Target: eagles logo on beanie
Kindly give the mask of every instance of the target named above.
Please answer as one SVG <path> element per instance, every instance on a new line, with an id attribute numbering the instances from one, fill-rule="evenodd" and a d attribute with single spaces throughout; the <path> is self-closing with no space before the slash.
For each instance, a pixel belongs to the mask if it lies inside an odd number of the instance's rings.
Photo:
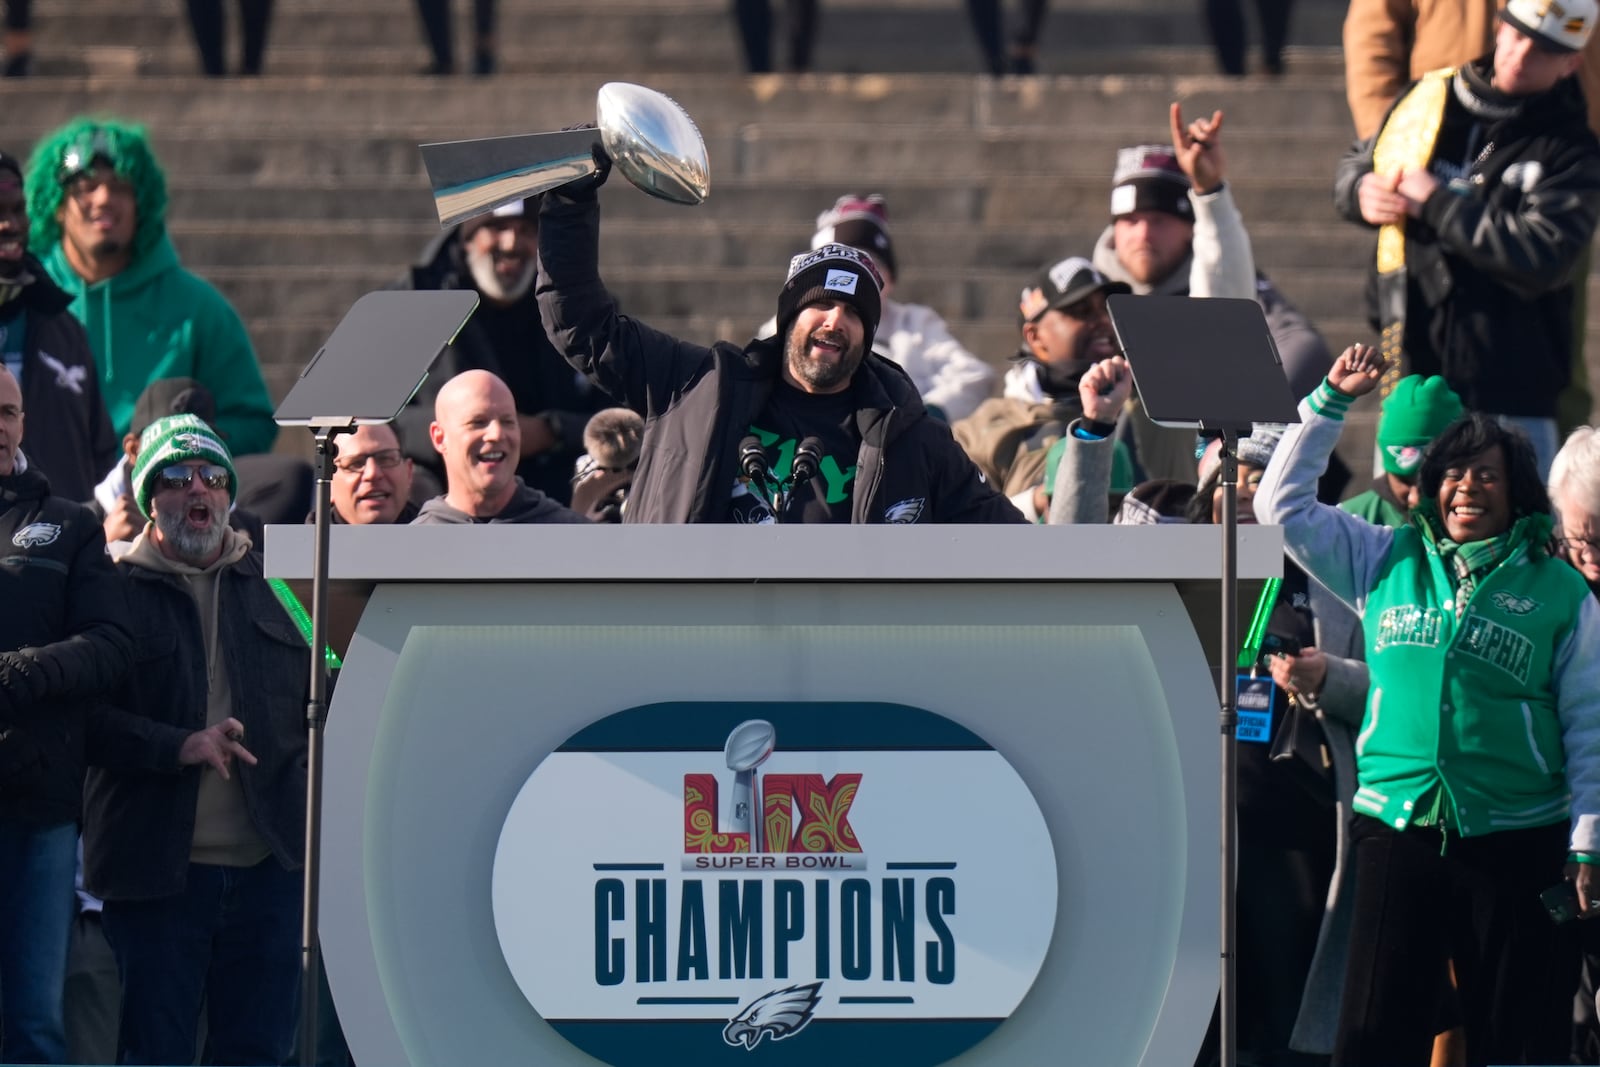
<path id="1" fill-rule="evenodd" d="M 1376 438 L 1384 470 L 1401 477 L 1412 476 L 1419 469 L 1426 446 L 1463 413 L 1462 401 L 1441 376 L 1412 375 L 1401 379 L 1383 403 Z"/>
<path id="2" fill-rule="evenodd" d="M 870 255 L 858 249 L 841 244 L 830 244 L 792 258 L 786 282 L 778 298 L 777 320 L 779 337 L 786 343 L 789 329 L 800 310 L 813 301 L 836 300 L 852 306 L 860 318 L 865 330 L 863 349 L 870 352 L 881 314 L 882 279 Z"/>
<path id="3" fill-rule="evenodd" d="M 201 460 L 223 466 L 229 474 L 229 500 L 231 505 L 237 496 L 238 482 L 230 452 L 213 429 L 196 415 L 178 414 L 157 419 L 142 432 L 130 479 L 135 501 L 141 513 L 147 519 L 151 518 L 150 505 L 153 484 L 160 471 L 166 467 L 194 460 Z"/>

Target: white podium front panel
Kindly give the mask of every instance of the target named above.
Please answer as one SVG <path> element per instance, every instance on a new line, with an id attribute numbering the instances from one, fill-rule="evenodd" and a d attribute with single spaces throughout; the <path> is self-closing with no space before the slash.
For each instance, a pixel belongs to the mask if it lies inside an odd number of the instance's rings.
<path id="1" fill-rule="evenodd" d="M 1173 585 L 1164 582 L 622 583 L 385 584 L 376 591 L 351 646 L 329 718 L 321 936 L 339 1015 L 358 1063 L 457 1062 L 628 1063 L 653 1046 L 660 1062 L 997 1065 L 1189 1063 L 1205 1032 L 1217 990 L 1217 703 L 1204 653 Z M 652 714 L 713 716 L 712 738 L 766 706 L 780 723 L 772 769 L 833 783 L 859 773 L 860 857 L 875 905 L 871 960 L 851 979 L 833 962 L 811 1024 L 783 1040 L 729 1041 L 734 1019 L 759 994 L 815 981 L 798 963 L 781 981 L 774 970 L 773 880 L 763 881 L 765 972 L 728 987 L 672 965 L 658 990 L 623 982 L 628 997 L 609 999 L 598 958 L 597 913 L 615 875 L 528 832 L 568 882 L 590 877 L 596 896 L 529 894 L 529 905 L 563 911 L 520 922 L 515 878 L 496 886 L 496 861 L 520 795 L 536 787 L 575 736 L 611 717 L 649 734 Z M 672 784 L 703 764 L 729 790 L 735 777 L 705 738 L 607 756 L 613 789 L 585 792 L 568 767 L 563 803 L 524 804 L 513 829 L 541 816 L 559 824 L 561 841 L 615 838 L 647 853 L 615 856 L 653 872 L 616 874 L 631 910 L 640 881 L 663 881 L 675 909 L 681 896 L 684 801 Z M 578 932 L 553 975 L 533 975 L 534 1001 L 566 982 L 572 1004 L 594 1006 L 597 1061 L 542 1018 L 526 992 L 540 955 L 506 949 L 519 930 L 565 923 Z M 916 881 L 915 973 L 885 986 L 884 884 L 891 877 Z M 847 707 L 910 725 L 874 749 L 857 723 L 831 748 L 816 737 L 788 749 L 806 707 Z M 894 1028 L 904 1056 L 824 1041 L 851 1013 Z M 919 721 L 978 742 L 907 754 Z M 868 792 L 873 781 L 912 791 L 932 777 L 942 795 L 887 806 Z M 959 962 L 948 983 L 928 978 L 941 922 Z M 673 1046 L 671 1023 L 638 1020 L 639 999 L 700 1029 Z M 953 905 L 934 923 L 924 909 L 933 877 L 948 878 Z M 1015 985 L 1015 996 L 961 991 L 989 967 Z M 1004 875 L 1037 889 L 1053 870 L 1053 893 L 1004 893 Z M 827 877 L 835 931 L 846 874 Z M 1046 941 L 1028 989 L 1029 938 Z M 944 838 L 912 818 L 919 810 L 951 827 Z M 819 943 L 814 928 L 803 942 L 808 968 Z M 953 864 L 938 876 L 905 861 Z M 671 911 L 668 942 L 677 937 L 683 911 Z M 947 1024 L 979 1018 L 983 1033 Z M 521 856 L 523 884 L 538 863 Z M 671 762 L 652 780 L 651 759 Z M 841 943 L 820 946 L 837 962 Z"/>

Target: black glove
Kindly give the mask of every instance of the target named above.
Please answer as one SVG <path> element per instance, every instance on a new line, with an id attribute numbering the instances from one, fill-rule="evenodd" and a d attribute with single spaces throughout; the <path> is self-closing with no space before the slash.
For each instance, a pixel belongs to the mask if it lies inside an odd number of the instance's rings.
<path id="1" fill-rule="evenodd" d="M 611 159 L 597 137 L 592 148 L 593 158 L 597 168 L 594 174 L 577 179 L 558 188 L 564 197 L 575 200 L 592 200 L 596 198 L 599 189 L 608 178 L 612 165 Z M 563 132 L 579 130 L 593 130 L 598 129 L 593 122 L 574 125 L 564 128 Z"/>

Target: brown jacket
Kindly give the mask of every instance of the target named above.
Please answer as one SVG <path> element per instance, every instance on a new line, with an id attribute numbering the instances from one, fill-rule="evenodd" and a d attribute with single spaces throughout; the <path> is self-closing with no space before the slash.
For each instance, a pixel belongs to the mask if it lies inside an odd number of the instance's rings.
<path id="1" fill-rule="evenodd" d="M 1376 133 L 1391 104 L 1407 86 L 1428 71 L 1461 65 L 1491 51 L 1497 26 L 1494 14 L 1500 5 L 1493 0 L 1350 0 L 1343 31 L 1348 101 L 1358 139 L 1366 140 Z M 1600 134 L 1600 32 L 1590 38 L 1584 52 L 1584 63 L 1578 73 L 1585 95 L 1591 128 Z"/>

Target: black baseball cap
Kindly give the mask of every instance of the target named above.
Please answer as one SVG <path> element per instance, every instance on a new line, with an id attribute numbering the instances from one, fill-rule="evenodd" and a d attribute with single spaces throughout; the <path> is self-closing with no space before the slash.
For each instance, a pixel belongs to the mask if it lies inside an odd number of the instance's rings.
<path id="1" fill-rule="evenodd" d="M 1111 294 L 1133 292 L 1127 283 L 1110 280 L 1083 257 L 1069 257 L 1045 267 L 1021 291 L 1019 299 L 1020 324 L 1036 322 L 1049 310 L 1070 307 L 1096 292 Z"/>

